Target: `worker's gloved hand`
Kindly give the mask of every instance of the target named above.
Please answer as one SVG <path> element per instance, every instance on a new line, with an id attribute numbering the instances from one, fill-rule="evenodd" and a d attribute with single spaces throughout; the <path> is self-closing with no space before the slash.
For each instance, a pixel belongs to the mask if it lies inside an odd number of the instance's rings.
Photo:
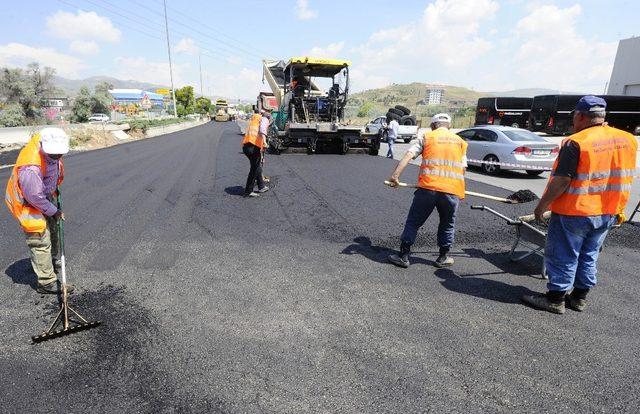
<path id="1" fill-rule="evenodd" d="M 53 218 L 59 221 L 60 220 L 64 220 L 65 218 L 64 213 L 60 210 L 59 210 L 54 214 Z"/>
<path id="2" fill-rule="evenodd" d="M 392 176 L 388 178 L 389 184 L 389 186 L 392 187 L 397 187 L 399 184 L 399 177 Z"/>

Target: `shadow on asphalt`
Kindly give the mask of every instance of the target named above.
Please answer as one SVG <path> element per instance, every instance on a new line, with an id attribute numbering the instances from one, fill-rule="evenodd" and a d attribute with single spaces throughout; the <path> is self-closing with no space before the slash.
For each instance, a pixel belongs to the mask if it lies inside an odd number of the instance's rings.
<path id="1" fill-rule="evenodd" d="M 528 294 L 533 294 L 534 292 L 523 286 L 514 286 L 509 284 L 494 280 L 475 277 L 462 277 L 458 275 L 453 271 L 449 269 L 440 269 L 435 271 L 435 275 L 441 279 L 441 285 L 447 289 L 454 292 L 471 296 L 503 303 L 521 303 L 521 296 Z"/>
<path id="2" fill-rule="evenodd" d="M 232 186 L 224 189 L 225 193 L 230 195 L 243 196 L 244 194 L 244 187 L 240 186 Z"/>
<path id="3" fill-rule="evenodd" d="M 37 286 L 37 277 L 33 271 L 30 260 L 25 258 L 17 261 L 12 264 L 5 270 L 5 274 L 12 279 L 13 283 L 18 284 L 27 285 L 35 290 Z"/>
<path id="4" fill-rule="evenodd" d="M 462 248 L 467 257 L 485 260 L 500 270 L 500 272 L 477 273 L 461 275 L 460 276 L 465 278 L 473 276 L 479 276 L 495 274 L 511 274 L 519 276 L 527 276 L 542 279 L 542 258 L 536 255 L 531 256 L 519 262 L 510 261 L 508 252 L 500 252 L 488 253 L 476 248 Z"/>
<path id="5" fill-rule="evenodd" d="M 370 260 L 379 263 L 387 263 L 387 255 L 394 253 L 394 250 L 379 246 L 373 245 L 369 237 L 364 236 L 360 236 L 353 239 L 354 243 L 346 247 L 342 250 L 341 254 L 352 255 L 361 255 Z"/>

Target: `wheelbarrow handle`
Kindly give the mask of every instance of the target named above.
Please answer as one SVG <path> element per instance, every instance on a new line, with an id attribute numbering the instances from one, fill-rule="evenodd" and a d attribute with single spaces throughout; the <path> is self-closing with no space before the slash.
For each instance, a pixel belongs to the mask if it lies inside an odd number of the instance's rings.
<path id="1" fill-rule="evenodd" d="M 472 205 L 470 209 L 486 211 L 504 220 L 510 225 L 518 225 L 522 224 L 522 221 L 518 220 L 514 220 L 488 207 L 483 205 Z"/>

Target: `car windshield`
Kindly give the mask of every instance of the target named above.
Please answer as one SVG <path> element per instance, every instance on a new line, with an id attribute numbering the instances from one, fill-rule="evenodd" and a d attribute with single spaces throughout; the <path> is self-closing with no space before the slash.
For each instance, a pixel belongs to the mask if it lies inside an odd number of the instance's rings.
<path id="1" fill-rule="evenodd" d="M 510 140 L 518 142 L 547 142 L 545 139 L 527 130 L 504 130 L 500 131 L 507 136 Z"/>

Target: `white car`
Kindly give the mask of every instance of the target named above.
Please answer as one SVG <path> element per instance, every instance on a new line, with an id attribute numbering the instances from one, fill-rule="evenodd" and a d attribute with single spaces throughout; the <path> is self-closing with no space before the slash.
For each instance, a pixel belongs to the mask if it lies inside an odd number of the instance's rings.
<path id="1" fill-rule="evenodd" d="M 365 132 L 371 133 L 375 133 L 380 134 L 381 142 L 387 142 L 386 129 L 387 124 L 385 116 L 380 116 L 369 122 L 365 127 Z M 398 131 L 398 135 L 396 140 L 403 140 L 406 144 L 417 137 L 418 127 L 414 125 L 399 125 Z"/>
<path id="2" fill-rule="evenodd" d="M 107 122 L 111 119 L 106 114 L 96 113 L 97 114 L 92 114 L 88 119 L 89 121 L 102 122 Z"/>
<path id="3" fill-rule="evenodd" d="M 467 156 L 469 165 L 480 166 L 486 174 L 496 174 L 503 170 L 524 170 L 530 175 L 539 175 L 547 168 L 551 168 L 556 160 L 560 148 L 554 143 L 550 142 L 528 130 L 503 126 L 480 126 L 460 131 L 456 133 L 468 143 Z M 511 165 L 499 165 L 479 162 L 482 161 L 507 163 Z"/>

